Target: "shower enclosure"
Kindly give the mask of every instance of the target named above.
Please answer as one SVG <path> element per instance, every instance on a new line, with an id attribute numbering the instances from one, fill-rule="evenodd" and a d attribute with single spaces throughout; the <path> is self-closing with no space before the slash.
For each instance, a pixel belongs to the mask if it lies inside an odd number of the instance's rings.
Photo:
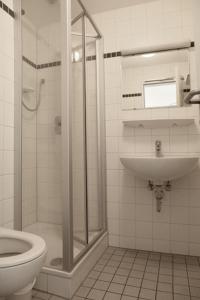
<path id="1" fill-rule="evenodd" d="M 80 0 L 22 0 L 17 2 L 17 10 L 21 12 L 17 35 L 22 39 L 20 54 L 22 69 L 17 68 L 18 73 L 21 77 L 21 89 L 20 98 L 16 112 L 16 150 L 15 207 L 15 225 L 17 229 L 34 233 L 43 237 L 47 243 L 48 253 L 45 266 L 49 268 L 60 269 L 71 271 L 76 264 L 106 231 L 106 215 L 105 200 L 106 196 L 105 181 L 104 99 L 103 42 L 102 36 L 90 15 L 85 8 Z"/>

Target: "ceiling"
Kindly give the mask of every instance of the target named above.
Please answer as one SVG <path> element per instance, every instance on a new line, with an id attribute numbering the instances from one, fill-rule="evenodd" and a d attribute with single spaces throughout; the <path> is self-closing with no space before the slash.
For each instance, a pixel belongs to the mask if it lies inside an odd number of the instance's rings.
<path id="1" fill-rule="evenodd" d="M 94 14 L 110 10 L 114 9 L 118 9 L 124 7 L 130 6 L 143 3 L 155 1 L 156 0 L 82 0 L 83 3 L 87 9 L 91 14 Z M 71 0 L 73 1 L 75 0 Z"/>
<path id="2" fill-rule="evenodd" d="M 25 12 L 25 17 L 27 17 L 32 23 L 36 28 L 40 28 L 49 24 L 53 22 L 59 21 L 60 17 L 60 8 L 59 1 L 53 0 L 22 0 L 22 8 Z"/>
<path id="3" fill-rule="evenodd" d="M 60 21 L 60 1 L 56 0 L 22 0 L 22 8 L 24 9 L 26 17 L 34 24 L 36 28 L 40 28 L 53 22 Z M 90 14 L 95 14 L 113 9 L 117 9 L 138 4 L 155 1 L 156 0 L 81 0 L 86 8 Z M 72 0 L 72 19 L 80 13 L 81 11 L 80 5 L 77 2 L 77 0 Z"/>

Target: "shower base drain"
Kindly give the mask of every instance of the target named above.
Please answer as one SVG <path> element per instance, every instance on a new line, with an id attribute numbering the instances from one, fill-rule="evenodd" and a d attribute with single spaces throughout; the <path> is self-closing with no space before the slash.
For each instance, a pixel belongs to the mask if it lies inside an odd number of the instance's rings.
<path id="1" fill-rule="evenodd" d="M 55 258 L 51 260 L 50 265 L 55 267 L 60 266 L 62 266 L 63 262 L 63 259 L 61 258 Z"/>

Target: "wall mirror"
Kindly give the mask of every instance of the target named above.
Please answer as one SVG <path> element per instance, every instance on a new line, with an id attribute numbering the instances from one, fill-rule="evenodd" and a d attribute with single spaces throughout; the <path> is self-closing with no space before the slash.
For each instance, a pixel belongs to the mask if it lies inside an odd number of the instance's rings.
<path id="1" fill-rule="evenodd" d="M 190 62 L 189 49 L 183 49 L 179 50 L 173 50 L 135 55 L 121 56 L 122 78 L 122 110 L 143 109 L 154 108 L 173 107 L 182 106 L 184 97 L 190 90 Z"/>

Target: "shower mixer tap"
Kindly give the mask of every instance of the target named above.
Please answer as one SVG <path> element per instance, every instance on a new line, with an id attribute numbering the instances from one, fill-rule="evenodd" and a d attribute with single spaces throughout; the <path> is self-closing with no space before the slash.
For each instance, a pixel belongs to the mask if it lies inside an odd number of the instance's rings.
<path id="1" fill-rule="evenodd" d="M 161 156 L 161 148 L 162 142 L 160 140 L 156 140 L 155 145 L 155 149 L 156 155 L 157 157 Z"/>

